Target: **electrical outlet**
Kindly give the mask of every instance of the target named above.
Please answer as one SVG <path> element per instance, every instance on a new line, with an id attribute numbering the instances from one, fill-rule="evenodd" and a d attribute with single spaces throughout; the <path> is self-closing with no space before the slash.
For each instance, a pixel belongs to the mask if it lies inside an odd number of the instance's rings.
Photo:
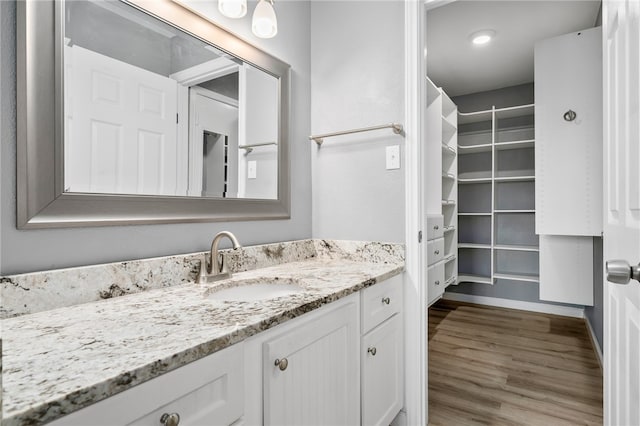
<path id="1" fill-rule="evenodd" d="M 395 145 L 386 147 L 386 170 L 400 169 L 400 149 L 399 145 Z"/>
<path id="2" fill-rule="evenodd" d="M 247 166 L 247 178 L 250 179 L 256 179 L 257 177 L 257 161 L 248 161 Z"/>

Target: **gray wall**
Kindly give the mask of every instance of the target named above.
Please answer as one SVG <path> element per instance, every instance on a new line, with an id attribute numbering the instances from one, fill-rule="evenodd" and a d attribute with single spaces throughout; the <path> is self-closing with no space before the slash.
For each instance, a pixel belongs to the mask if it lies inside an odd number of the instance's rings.
<path id="1" fill-rule="evenodd" d="M 493 105 L 497 108 L 501 108 L 534 103 L 534 83 L 525 84 L 499 89 L 478 93 L 453 97 L 452 100 L 458 107 L 459 112 L 465 113 L 491 109 Z"/>
<path id="2" fill-rule="evenodd" d="M 585 317 L 592 327 L 601 350 L 603 350 L 603 317 L 604 313 L 603 288 L 603 239 L 599 237 L 593 237 L 593 273 L 594 281 L 593 285 L 594 289 L 594 306 L 590 307 L 585 307 Z"/>
<path id="3" fill-rule="evenodd" d="M 323 133 L 395 122 L 404 123 L 404 3 L 395 1 L 314 1 L 311 6 L 312 92 L 312 134 Z M 404 169 L 385 170 L 385 146 L 398 145 L 404 150 L 404 139 L 386 129 L 378 131 L 327 139 L 320 149 L 311 141 L 313 176 L 313 237 L 404 242 Z"/>
<path id="4" fill-rule="evenodd" d="M 6 155 L 3 148 L 8 143 L 15 139 L 13 131 L 15 124 L 15 104 L 13 100 L 15 97 L 15 64 L 11 67 L 9 62 L 4 60 L 5 57 L 12 55 L 13 46 L 9 42 L 5 42 L 5 34 L 11 32 L 15 31 L 15 20 L 13 17 L 13 7 L 6 2 L 0 2 L 0 177 L 4 168 Z M 0 203 L 0 275 L 3 269 L 3 232 L 1 224 L 4 223 L 5 217 L 4 209 Z M 0 202 L 11 195 L 10 191 L 5 190 L 5 185 L 0 184 Z"/>
<path id="5" fill-rule="evenodd" d="M 207 14 L 214 20 L 265 50 L 292 65 L 291 117 L 290 121 L 292 206 L 291 220 L 220 223 L 155 225 L 18 231 L 16 225 L 15 162 L 16 152 L 15 117 L 15 3 L 11 1 L 0 1 L 2 24 L 0 28 L 0 69 L 2 78 L 0 82 L 0 121 L 2 130 L 0 176 L 0 234 L 2 249 L 0 261 L 0 274 L 9 274 L 190 252 L 208 249 L 214 234 L 222 230 L 230 230 L 237 235 L 241 243 L 246 245 L 311 237 L 311 174 L 309 168 L 310 144 L 306 139 L 310 131 L 310 34 L 310 4 L 306 1 L 277 2 L 275 6 L 279 22 L 279 34 L 274 39 L 262 40 L 254 38 L 250 29 L 250 15 L 238 21 L 219 16 L 216 2 L 194 1 L 194 7 Z M 249 2 L 250 11 L 255 7 L 255 2 Z"/>

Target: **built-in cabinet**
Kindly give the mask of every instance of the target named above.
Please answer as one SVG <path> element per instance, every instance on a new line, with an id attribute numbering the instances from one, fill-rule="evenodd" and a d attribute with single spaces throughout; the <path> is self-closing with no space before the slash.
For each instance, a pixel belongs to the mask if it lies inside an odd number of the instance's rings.
<path id="1" fill-rule="evenodd" d="M 153 379 L 61 418 L 49 424 L 57 426 L 102 426 L 125 425 L 147 426 L 202 425 L 229 425 L 241 418 L 244 411 L 244 343 L 239 343 L 222 350 Z"/>
<path id="2" fill-rule="evenodd" d="M 593 269 L 594 237 L 600 237 L 603 228 L 602 161 L 602 29 L 597 27 L 540 41 L 535 46 L 536 147 L 535 151 L 537 184 L 536 193 L 536 232 L 540 234 L 541 254 L 540 276 L 540 298 L 544 300 L 584 305 L 594 305 L 593 285 L 594 275 Z M 613 205 L 617 200 L 609 200 Z"/>
<path id="3" fill-rule="evenodd" d="M 403 407 L 404 393 L 403 331 L 402 310 L 403 294 L 400 280 L 392 279 L 361 292 L 362 310 L 362 332 L 360 353 L 361 357 L 361 424 L 368 426 L 388 426 Z"/>
<path id="4" fill-rule="evenodd" d="M 351 301 L 318 317 L 311 324 L 305 320 L 288 330 L 284 330 L 276 336 L 265 340 L 262 345 L 263 363 L 263 381 L 255 380 L 255 386 L 263 385 L 264 420 L 262 424 L 276 426 L 314 424 L 357 424 L 359 415 L 358 350 L 359 331 L 358 326 L 358 300 L 353 297 Z"/>
<path id="5" fill-rule="evenodd" d="M 403 276 L 398 275 L 286 322 L 198 360 L 59 419 L 50 424 L 61 426 L 111 425 L 228 425 L 232 424 L 297 425 L 307 424 L 366 425 L 389 425 L 401 410 L 404 399 L 404 348 L 402 315 L 403 295 Z"/>
<path id="6" fill-rule="evenodd" d="M 403 276 L 399 275 L 255 336 L 245 341 L 245 415 L 243 419 L 246 424 L 285 425 L 318 424 L 348 424 L 389 425 L 403 407 L 404 381 L 402 307 L 403 295 Z"/>
<path id="7" fill-rule="evenodd" d="M 425 168 L 426 207 L 427 215 L 426 249 L 427 263 L 427 296 L 429 306 L 440 298 L 448 285 L 456 284 L 458 267 L 458 230 L 457 226 L 458 210 L 458 159 L 457 155 L 458 137 L 457 107 L 442 89 L 438 87 L 427 77 L 426 140 L 425 146 L 426 154 L 426 162 L 429 166 Z"/>
<path id="8" fill-rule="evenodd" d="M 458 282 L 493 284 L 497 279 L 531 282 L 539 282 L 539 241 L 535 231 L 535 168 L 534 105 L 519 106 L 458 114 Z"/>

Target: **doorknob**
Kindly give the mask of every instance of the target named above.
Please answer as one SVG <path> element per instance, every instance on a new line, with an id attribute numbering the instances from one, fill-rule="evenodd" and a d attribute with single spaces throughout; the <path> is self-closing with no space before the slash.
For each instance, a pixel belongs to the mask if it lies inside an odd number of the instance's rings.
<path id="1" fill-rule="evenodd" d="M 618 284 L 628 284 L 631 279 L 640 281 L 640 262 L 638 265 L 632 266 L 625 260 L 611 260 L 606 262 L 607 280 Z"/>

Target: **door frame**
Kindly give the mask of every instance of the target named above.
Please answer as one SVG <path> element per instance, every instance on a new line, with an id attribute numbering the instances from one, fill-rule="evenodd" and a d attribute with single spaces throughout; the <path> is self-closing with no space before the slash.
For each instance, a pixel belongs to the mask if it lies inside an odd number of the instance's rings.
<path id="1" fill-rule="evenodd" d="M 424 160 L 425 151 L 422 145 L 424 139 L 426 106 L 422 99 L 426 99 L 426 77 L 427 73 L 426 46 L 426 15 L 429 11 L 457 0 L 421 0 L 405 2 L 405 148 L 404 152 L 405 176 L 405 287 L 404 295 L 405 311 L 405 404 L 407 425 L 426 425 L 428 421 L 428 319 L 426 257 L 426 213 L 424 191 Z"/>
<path id="2" fill-rule="evenodd" d="M 405 147 L 404 151 L 405 177 L 405 270 L 404 278 L 405 336 L 405 402 L 406 418 L 404 423 L 408 425 L 427 425 L 427 399 L 428 395 L 427 366 L 428 343 L 427 332 L 426 274 L 425 247 L 418 238 L 419 232 L 425 228 L 421 159 L 422 151 L 421 143 L 423 132 L 424 103 L 420 101 L 426 92 L 425 80 L 422 76 L 426 75 L 424 55 L 419 54 L 424 48 L 424 32 L 423 1 L 406 1 L 404 17 L 405 29 Z"/>

